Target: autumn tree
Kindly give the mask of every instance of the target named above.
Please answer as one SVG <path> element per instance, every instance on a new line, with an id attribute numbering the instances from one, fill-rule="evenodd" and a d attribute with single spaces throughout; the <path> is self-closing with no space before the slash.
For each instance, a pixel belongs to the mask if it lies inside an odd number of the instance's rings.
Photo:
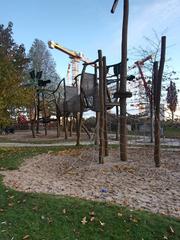
<path id="1" fill-rule="evenodd" d="M 176 85 L 173 81 L 170 81 L 170 84 L 167 89 L 167 96 L 166 98 L 169 110 L 171 111 L 172 121 L 174 121 L 174 113 L 175 113 L 178 102 L 178 99 Z"/>
<path id="2" fill-rule="evenodd" d="M 8 124 L 12 118 L 12 113 L 16 108 L 20 107 L 25 106 L 28 100 L 28 94 L 27 90 L 20 86 L 23 80 L 24 72 L 25 67 L 28 61 L 25 54 L 25 49 L 23 44 L 20 45 L 16 44 L 13 38 L 13 33 L 12 29 L 13 27 L 13 23 L 9 22 L 7 27 L 0 25 L 0 93 L 1 91 L 0 98 L 0 122 L 1 126 Z"/>

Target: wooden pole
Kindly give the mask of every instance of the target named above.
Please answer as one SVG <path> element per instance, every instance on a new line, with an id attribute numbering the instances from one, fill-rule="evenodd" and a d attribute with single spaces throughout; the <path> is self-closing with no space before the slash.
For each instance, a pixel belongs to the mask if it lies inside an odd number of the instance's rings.
<path id="1" fill-rule="evenodd" d="M 121 60 L 120 79 L 120 92 L 122 93 L 126 93 L 127 70 L 127 51 L 128 31 L 128 25 L 129 5 L 129 0 L 124 0 L 123 20 L 122 33 L 121 53 Z M 124 96 L 120 98 L 120 157 L 122 161 L 126 161 L 127 159 L 127 139 L 126 112 L 126 96 L 125 98 Z"/>
<path id="2" fill-rule="evenodd" d="M 85 64 L 82 70 L 81 78 L 80 87 L 80 112 L 76 114 L 76 129 L 77 139 L 76 144 L 77 146 L 80 145 L 81 129 L 82 120 L 84 107 L 83 104 L 83 94 L 81 90 L 82 90 L 82 81 L 84 81 L 84 76 L 86 68 Z M 76 80 L 76 87 L 78 87 L 77 82 Z"/>
<path id="3" fill-rule="evenodd" d="M 100 113 L 98 112 L 96 112 L 96 124 L 95 135 L 95 139 L 94 143 L 95 145 L 99 145 L 99 125 L 100 119 L 99 121 L 100 117 Z"/>
<path id="4" fill-rule="evenodd" d="M 106 106 L 107 96 L 107 86 L 106 77 L 107 73 L 106 64 L 106 58 L 104 55 L 103 60 L 103 93 L 104 103 L 103 101 L 104 109 L 104 152 L 105 156 L 108 156 L 108 140 L 107 125 L 107 110 Z"/>
<path id="5" fill-rule="evenodd" d="M 120 130 L 119 125 L 120 125 L 119 122 L 119 106 L 116 106 L 116 139 L 118 142 L 119 138 L 119 130 L 120 132 L 119 128 Z M 119 74 L 117 78 L 116 88 L 116 92 L 119 92 Z"/>
<path id="6" fill-rule="evenodd" d="M 99 163 L 102 164 L 104 163 L 104 104 L 103 87 L 103 66 L 102 55 L 102 51 L 100 50 L 98 50 L 99 68 L 99 96 L 100 112 L 100 116 L 99 133 L 99 142 L 100 140 L 99 147 Z"/>
<path id="7" fill-rule="evenodd" d="M 96 112 L 96 122 L 95 137 L 95 142 L 94 140 L 95 145 L 99 145 L 99 128 L 100 114 L 98 109 Z M 94 85 L 97 89 L 98 84 L 97 79 L 97 63 L 95 63 L 95 69 L 94 67 L 95 73 L 94 71 L 95 76 L 95 80 Z M 98 104 L 94 102 L 94 106 L 95 104 L 99 105 Z"/>
<path id="8" fill-rule="evenodd" d="M 80 141 L 81 127 L 83 112 L 84 111 L 80 111 L 79 113 L 77 113 L 76 117 L 77 115 L 76 120 L 77 121 L 76 123 L 77 125 L 76 124 L 77 132 L 77 137 L 76 146 L 79 146 L 80 145 Z"/>
<path id="9" fill-rule="evenodd" d="M 69 136 L 72 137 L 73 127 L 73 117 L 71 115 L 70 119 L 70 123 Z"/>
<path id="10" fill-rule="evenodd" d="M 161 39 L 161 53 L 160 64 L 158 72 L 157 73 L 157 68 L 155 71 L 155 93 L 155 128 L 154 126 L 155 133 L 155 139 L 154 154 L 155 167 L 160 167 L 161 164 L 160 159 L 160 108 L 161 90 L 161 86 L 163 73 L 165 61 L 166 45 L 166 38 L 164 35 Z"/>
<path id="11" fill-rule="evenodd" d="M 64 107 L 63 116 L 63 123 L 65 136 L 65 140 L 67 140 L 68 137 L 67 132 L 67 128 L 66 113 L 66 91 L 65 80 L 65 78 L 63 82 L 64 90 L 64 96 L 63 109 Z"/>
<path id="12" fill-rule="evenodd" d="M 57 104 L 56 105 L 56 111 L 57 125 L 57 138 L 61 137 L 60 136 L 60 117 L 59 110 Z"/>

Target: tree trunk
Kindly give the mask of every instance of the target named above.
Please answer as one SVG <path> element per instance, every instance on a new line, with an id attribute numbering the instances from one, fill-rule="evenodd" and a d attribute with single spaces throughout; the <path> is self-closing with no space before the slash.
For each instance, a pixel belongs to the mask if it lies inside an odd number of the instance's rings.
<path id="1" fill-rule="evenodd" d="M 45 123 L 44 124 L 45 136 L 47 136 L 47 124 L 46 119 L 47 121 L 47 115 L 45 103 L 45 99 L 44 92 L 42 92 L 43 108 Z"/>
<path id="2" fill-rule="evenodd" d="M 34 106 L 30 107 L 29 111 L 30 119 L 31 129 L 32 133 L 32 137 L 35 138 L 36 136 L 35 129 L 36 115 L 37 111 L 36 110 L 36 106 L 34 101 Z"/>
<path id="3" fill-rule="evenodd" d="M 36 132 L 38 135 L 39 131 L 39 127 L 40 123 L 39 125 L 40 110 L 40 99 L 39 92 L 37 89 L 37 115 L 36 128 Z"/>
<path id="4" fill-rule="evenodd" d="M 31 120 L 31 125 L 32 137 L 35 138 L 36 138 L 35 129 L 35 121 L 33 120 Z"/>

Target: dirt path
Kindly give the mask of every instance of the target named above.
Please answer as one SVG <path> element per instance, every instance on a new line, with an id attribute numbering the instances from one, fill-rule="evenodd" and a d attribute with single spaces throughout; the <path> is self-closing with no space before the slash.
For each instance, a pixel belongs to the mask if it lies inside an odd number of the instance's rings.
<path id="1" fill-rule="evenodd" d="M 104 166 L 97 164 L 98 155 L 95 148 L 89 149 L 83 150 L 67 150 L 54 154 L 50 153 L 37 156 L 31 159 L 26 160 L 19 170 L 13 171 L 2 171 L 1 174 L 4 175 L 4 184 L 15 189 L 28 192 L 40 192 L 72 196 L 88 199 L 111 202 L 126 205 L 132 208 L 149 210 L 156 213 L 160 213 L 173 216 L 180 217 L 180 160 L 179 158 L 180 152 L 162 152 L 162 166 L 155 169 L 152 157 L 153 155 L 151 150 L 135 149 L 129 149 L 129 158 L 128 162 L 119 162 L 119 150 L 111 150 L 110 157 L 106 158 Z"/>

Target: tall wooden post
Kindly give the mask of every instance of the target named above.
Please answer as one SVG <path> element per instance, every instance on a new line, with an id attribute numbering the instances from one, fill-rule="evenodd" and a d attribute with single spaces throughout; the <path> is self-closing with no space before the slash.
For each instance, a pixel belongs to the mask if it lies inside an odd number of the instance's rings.
<path id="1" fill-rule="evenodd" d="M 161 52 L 160 63 L 158 73 L 156 68 L 155 70 L 155 82 L 154 86 L 155 96 L 155 127 L 154 125 L 155 136 L 154 155 L 154 159 L 156 167 L 160 167 L 160 108 L 161 90 L 161 86 L 163 73 L 165 61 L 166 45 L 166 38 L 164 35 L 161 39 Z"/>
<path id="2" fill-rule="evenodd" d="M 72 137 L 73 127 L 73 117 L 71 115 L 70 119 L 70 123 L 69 136 Z"/>
<path id="3" fill-rule="evenodd" d="M 58 107 L 56 104 L 56 111 L 57 125 L 57 138 L 61 137 L 60 136 L 60 116 Z"/>
<path id="4" fill-rule="evenodd" d="M 67 140 L 68 137 L 67 132 L 67 128 L 66 113 L 66 91 L 65 80 L 65 78 L 63 82 L 64 88 L 64 96 L 63 109 L 64 107 L 63 116 L 63 124 L 65 136 L 65 140 Z"/>
<path id="5" fill-rule="evenodd" d="M 76 114 L 76 125 L 77 137 L 76 146 L 79 146 L 80 145 L 80 141 L 81 129 L 81 125 L 82 121 L 83 111 L 81 110 L 80 112 Z"/>
<path id="6" fill-rule="evenodd" d="M 157 113 L 156 109 L 157 111 L 156 105 L 157 107 L 157 91 L 158 75 L 158 63 L 156 60 L 153 64 L 153 68 L 152 85 L 154 87 L 152 87 L 154 99 L 154 111 L 155 109 L 154 116 L 154 141 L 155 139 L 154 148 L 154 159 L 156 167 L 158 164 L 159 166 L 160 155 L 160 151 L 159 144 L 160 146 L 159 129 L 159 122 Z"/>
<path id="7" fill-rule="evenodd" d="M 99 145 L 99 130 L 100 116 L 99 109 L 97 109 L 96 112 L 96 124 L 95 135 L 95 139 L 94 143 L 95 145 Z M 94 71 L 95 76 L 94 83 L 95 88 L 97 88 L 96 90 L 98 91 L 98 87 L 97 76 L 97 71 L 98 73 L 97 68 L 97 63 L 95 63 L 95 69 L 94 67 L 95 73 Z M 94 102 L 94 106 L 95 104 L 99 105 L 98 104 Z M 98 95 L 99 97 L 99 92 Z M 96 99 L 95 100 L 96 102 Z"/>
<path id="8" fill-rule="evenodd" d="M 104 55 L 103 60 L 103 92 L 104 104 L 103 102 L 104 108 L 104 149 L 105 147 L 104 152 L 105 156 L 108 156 L 108 140 L 107 125 L 107 110 L 106 106 L 107 96 L 107 86 L 106 77 L 107 73 L 106 64 L 106 58 Z"/>
<path id="9" fill-rule="evenodd" d="M 120 132 L 119 128 L 120 130 L 119 125 L 120 127 L 119 118 L 119 106 L 116 106 L 116 138 L 117 142 L 119 139 L 119 130 Z M 119 92 L 119 74 L 117 77 L 116 90 L 116 92 Z"/>
<path id="10" fill-rule="evenodd" d="M 104 109 L 104 98 L 103 83 L 104 81 L 103 76 L 103 66 L 102 55 L 102 51 L 100 50 L 98 50 L 99 68 L 99 96 L 100 112 L 100 116 L 99 133 L 99 142 L 100 140 L 99 149 L 99 163 L 102 164 L 104 163 Z"/>
<path id="11" fill-rule="evenodd" d="M 121 60 L 120 79 L 120 92 L 125 95 L 126 91 L 127 71 L 127 51 L 128 31 L 128 25 L 129 5 L 129 0 L 124 0 L 123 19 L 122 34 L 121 53 Z M 127 123 L 126 116 L 126 97 L 124 96 L 123 95 L 120 99 L 120 157 L 122 161 L 126 161 L 127 159 L 127 130 L 126 121 Z"/>

